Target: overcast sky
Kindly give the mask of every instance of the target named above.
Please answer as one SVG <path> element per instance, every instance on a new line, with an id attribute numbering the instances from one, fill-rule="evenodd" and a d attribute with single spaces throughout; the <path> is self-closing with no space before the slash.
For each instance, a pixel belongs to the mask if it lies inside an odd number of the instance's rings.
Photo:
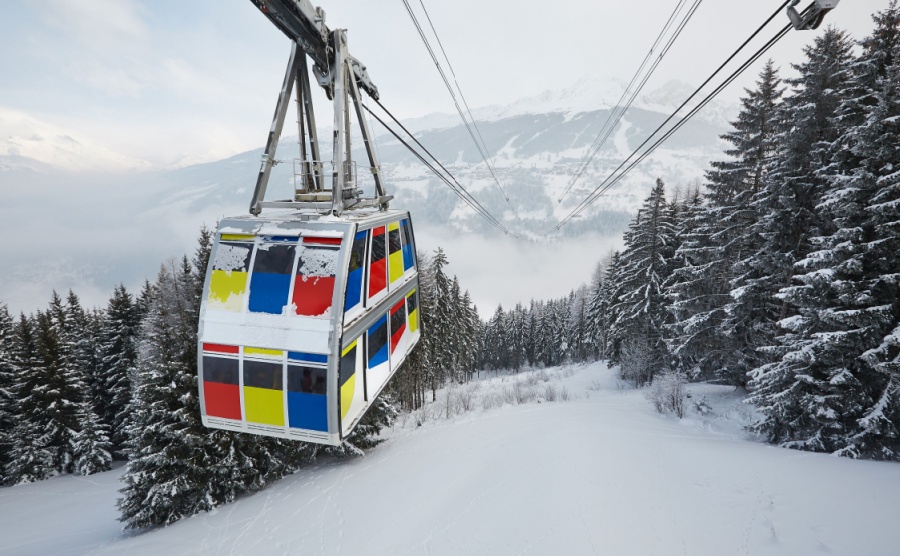
<path id="1" fill-rule="evenodd" d="M 247 0 L 5 0 L 0 25 L 0 109 L 19 111 L 127 155 L 165 166 L 181 160 L 213 160 L 263 145 L 289 50 L 289 41 Z M 629 80 L 678 0 L 599 1 L 595 0 L 424 0 L 471 107 L 502 104 L 547 90 L 569 87 L 585 75 Z M 388 107 L 402 117 L 453 111 L 453 106 L 400 0 L 315 0 L 324 9 L 331 28 L 348 28 L 350 52 L 366 64 Z M 673 78 L 697 85 L 782 2 L 778 0 L 706 0 L 648 86 L 650 90 Z M 887 5 L 887 0 L 844 0 L 828 20 L 859 38 L 871 30 L 870 13 Z M 771 54 L 780 66 L 800 58 L 802 45 L 812 40 L 813 33 L 791 33 Z M 728 94 L 736 98 L 741 89 L 735 86 Z M 410 3 L 422 15 L 419 0 Z"/>

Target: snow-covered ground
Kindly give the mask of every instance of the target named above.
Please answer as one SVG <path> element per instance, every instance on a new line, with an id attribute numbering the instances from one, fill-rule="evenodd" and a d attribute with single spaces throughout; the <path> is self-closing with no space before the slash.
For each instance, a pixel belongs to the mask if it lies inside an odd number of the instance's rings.
<path id="1" fill-rule="evenodd" d="M 654 413 L 643 393 L 621 387 L 603 363 L 586 366 L 495 377 L 441 392 L 427 410 L 400 419 L 386 441 L 363 458 L 324 462 L 296 473 L 266 490 L 206 514 L 146 533 L 122 533 L 114 505 L 122 469 L 89 477 L 60 477 L 36 484 L 0 489 L 0 554 L 505 554 L 705 555 L 784 554 L 897 555 L 900 545 L 900 465 L 858 461 L 768 447 L 745 436 L 741 427 L 752 415 L 729 388 L 693 385 L 693 401 L 703 396 L 714 412 L 702 416 L 692 409 L 683 420 Z"/>

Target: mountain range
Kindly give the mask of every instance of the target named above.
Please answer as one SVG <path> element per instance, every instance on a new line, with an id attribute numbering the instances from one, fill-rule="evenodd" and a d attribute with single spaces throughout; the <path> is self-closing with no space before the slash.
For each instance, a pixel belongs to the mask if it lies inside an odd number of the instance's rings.
<path id="1" fill-rule="evenodd" d="M 8 201 L 0 205 L 0 218 L 28 240 L 8 244 L 8 262 L 0 271 L 0 298 L 15 308 L 30 309 L 30 299 L 46 300 L 50 287 L 63 290 L 71 286 L 88 299 L 105 299 L 114 283 L 134 286 L 153 274 L 165 257 L 191 251 L 200 223 L 212 225 L 223 216 L 246 213 L 258 170 L 261 148 L 216 161 L 170 169 L 157 169 L 55 126 L 14 111 L 0 110 L 0 190 Z M 516 235 L 532 242 L 545 240 L 549 231 L 611 173 L 694 89 L 675 81 L 638 98 L 577 181 L 570 179 L 619 100 L 625 84 L 612 80 L 583 79 L 570 88 L 550 91 L 503 106 L 486 106 L 472 111 L 501 186 L 496 183 L 458 115 L 434 114 L 403 121 L 405 126 L 453 173 L 457 180 Z M 709 161 L 722 157 L 723 142 L 719 139 L 736 107 L 713 103 L 561 232 L 566 239 L 590 235 L 612 237 L 619 236 L 658 176 L 675 189 L 700 181 Z M 436 237 L 470 232 L 489 242 L 497 234 L 398 142 L 372 121 L 383 174 L 396 207 L 411 209 L 418 231 Z M 268 198 L 290 197 L 294 176 L 292 158 L 297 151 L 296 136 L 282 138 L 270 184 Z M 354 160 L 366 160 L 359 139 L 355 141 Z M 358 167 L 362 186 L 368 169 Z"/>

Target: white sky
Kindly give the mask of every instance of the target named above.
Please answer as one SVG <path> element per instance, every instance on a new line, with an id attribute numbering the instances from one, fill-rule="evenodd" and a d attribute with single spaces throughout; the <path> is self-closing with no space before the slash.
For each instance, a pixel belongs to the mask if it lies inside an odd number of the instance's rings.
<path id="1" fill-rule="evenodd" d="M 0 108 L 17 110 L 130 156 L 164 166 L 183 160 L 213 160 L 263 145 L 287 58 L 290 42 L 247 0 L 6 0 L 0 24 Z M 625 2 L 586 0 L 560 0 L 551 3 L 532 0 L 425 0 L 470 106 L 503 104 L 550 89 L 566 88 L 585 75 L 629 79 L 678 0 L 632 0 Z M 315 0 L 326 12 L 329 26 L 349 29 L 350 52 L 366 64 L 388 107 L 401 117 L 454 111 L 450 100 L 400 0 Z M 648 86 L 648 91 L 674 78 L 698 85 L 781 1 L 705 1 Z M 831 13 L 828 21 L 861 38 L 871 29 L 870 13 L 887 5 L 886 0 L 847 0 Z M 812 39 L 812 33 L 792 33 L 771 54 L 781 66 L 800 58 L 802 45 Z M 736 97 L 741 89 L 734 86 L 727 94 Z M 422 14 L 418 0 L 410 2 Z"/>

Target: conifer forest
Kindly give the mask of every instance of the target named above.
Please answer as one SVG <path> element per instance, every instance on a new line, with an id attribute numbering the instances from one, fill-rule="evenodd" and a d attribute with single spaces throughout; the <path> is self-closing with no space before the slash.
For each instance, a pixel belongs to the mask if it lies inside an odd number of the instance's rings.
<path id="1" fill-rule="evenodd" d="M 732 385 L 758 413 L 749 431 L 773 446 L 853 458 L 900 462 L 900 6 L 894 1 L 875 15 L 872 34 L 856 42 L 835 26 L 819 33 L 789 71 L 770 60 L 744 95 L 724 140 L 728 146 L 699 182 L 669 186 L 661 175 L 625 232 L 623 249 L 605 254 L 584 246 L 598 266 L 584 286 L 559 299 L 530 300 L 512 307 L 497 306 L 484 321 L 442 249 L 418 252 L 423 337 L 349 441 L 337 448 L 205 428 L 201 425 L 197 386 L 197 322 L 213 232 L 201 228 L 195 252 L 166 262 L 139 292 L 116 287 L 104 308 L 84 308 L 76 292 L 54 293 L 43 310 L 14 316 L 0 303 L 0 485 L 36 482 L 60 474 L 88 475 L 110 469 L 116 460 L 128 462 L 117 506 L 127 529 L 169 524 L 261 489 L 324 455 L 347 458 L 379 443 L 378 433 L 400 412 L 413 411 L 433 400 L 438 389 L 482 374 L 603 360 L 618 366 L 621 379 L 638 389 L 663 380 Z"/>

